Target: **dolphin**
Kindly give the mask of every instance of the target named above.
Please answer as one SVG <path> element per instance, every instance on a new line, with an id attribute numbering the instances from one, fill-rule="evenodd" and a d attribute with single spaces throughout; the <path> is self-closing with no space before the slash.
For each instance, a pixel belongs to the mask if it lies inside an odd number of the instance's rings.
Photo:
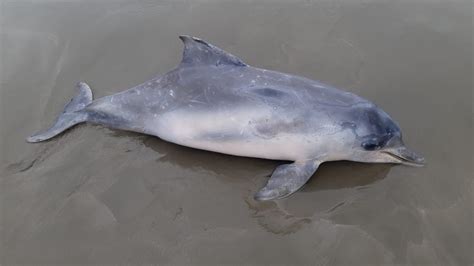
<path id="1" fill-rule="evenodd" d="M 179 37 L 184 44 L 182 60 L 176 68 L 165 74 L 122 92 L 94 100 L 89 86 L 84 81 L 77 84 L 78 93 L 67 105 L 51 127 L 28 138 L 27 142 L 39 142 L 50 139 L 76 124 L 86 122 L 103 125 L 112 128 L 148 134 L 176 144 L 230 155 L 252 157 L 293 162 L 277 166 L 264 187 L 255 194 L 255 200 L 273 200 L 286 197 L 299 190 L 310 178 L 323 162 L 341 160 L 375 163 L 390 163 L 420 166 L 424 164 L 424 158 L 410 150 L 404 145 L 400 128 L 388 114 L 366 99 L 323 83 L 297 76 L 250 66 L 237 57 L 201 39 L 184 35 Z"/>

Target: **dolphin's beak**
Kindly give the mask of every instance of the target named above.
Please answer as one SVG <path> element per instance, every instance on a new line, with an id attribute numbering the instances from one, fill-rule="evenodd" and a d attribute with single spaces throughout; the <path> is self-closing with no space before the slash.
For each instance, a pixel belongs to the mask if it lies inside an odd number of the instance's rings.
<path id="1" fill-rule="evenodd" d="M 382 151 L 385 153 L 391 156 L 395 159 L 400 163 L 407 165 L 414 166 L 423 166 L 425 163 L 425 159 L 420 155 L 403 146 L 400 147 L 392 148 Z"/>

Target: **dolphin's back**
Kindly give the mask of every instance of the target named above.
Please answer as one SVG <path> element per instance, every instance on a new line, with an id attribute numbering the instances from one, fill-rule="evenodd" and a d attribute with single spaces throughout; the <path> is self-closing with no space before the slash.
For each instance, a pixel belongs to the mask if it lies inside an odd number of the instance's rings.
<path id="1" fill-rule="evenodd" d="M 163 84 L 160 86 L 174 90 L 183 97 L 176 100 L 187 105 L 189 100 L 203 99 L 205 102 L 214 106 L 231 101 L 233 104 L 237 100 L 253 101 L 278 104 L 283 106 L 296 104 L 304 106 L 308 108 L 341 107 L 348 107 L 359 104 L 369 103 L 368 101 L 356 95 L 336 88 L 320 82 L 297 76 L 248 66 L 246 67 L 235 67 L 231 66 L 221 67 L 206 66 L 202 67 L 191 67 L 179 68 L 169 73 L 163 77 Z M 215 97 L 209 98 L 210 94 Z"/>

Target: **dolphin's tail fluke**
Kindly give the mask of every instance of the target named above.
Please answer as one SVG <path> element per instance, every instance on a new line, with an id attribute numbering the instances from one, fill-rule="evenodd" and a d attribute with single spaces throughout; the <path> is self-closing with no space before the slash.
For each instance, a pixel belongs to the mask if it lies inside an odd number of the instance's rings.
<path id="1" fill-rule="evenodd" d="M 69 128 L 75 125 L 87 120 L 87 113 L 82 110 L 92 102 L 92 92 L 90 88 L 87 84 L 83 82 L 79 82 L 77 85 L 78 94 L 65 106 L 64 110 L 58 117 L 55 122 L 53 126 L 48 129 L 44 131 L 41 131 L 27 138 L 27 141 L 32 143 L 44 141 L 49 139 L 59 134 Z"/>

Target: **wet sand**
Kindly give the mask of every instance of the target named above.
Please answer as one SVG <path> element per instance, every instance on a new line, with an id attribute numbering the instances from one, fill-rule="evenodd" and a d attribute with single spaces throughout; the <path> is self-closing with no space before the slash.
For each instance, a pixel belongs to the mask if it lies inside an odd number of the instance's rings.
<path id="1" fill-rule="evenodd" d="M 21 1 L 2 0 L 1 10 L 0 171 L 1 264 L 34 263 L 123 263 L 198 264 L 369 265 L 472 265 L 473 236 L 472 115 L 472 1 L 291 1 L 192 1 Z M 96 98 L 121 91 L 169 70 L 180 61 L 182 45 L 176 36 L 180 34 L 199 36 L 237 55 L 251 65 L 301 75 L 340 87 L 374 101 L 400 123 L 407 144 L 425 156 L 428 163 L 424 168 L 344 162 L 324 163 L 303 190 L 284 200 L 263 203 L 255 202 L 252 196 L 265 182 L 278 162 L 221 155 L 174 145 L 149 136 L 108 129 L 100 126 L 81 125 L 46 143 L 28 144 L 23 140 L 30 134 L 49 125 L 74 93 L 74 83 L 86 80 L 91 86 Z"/>

